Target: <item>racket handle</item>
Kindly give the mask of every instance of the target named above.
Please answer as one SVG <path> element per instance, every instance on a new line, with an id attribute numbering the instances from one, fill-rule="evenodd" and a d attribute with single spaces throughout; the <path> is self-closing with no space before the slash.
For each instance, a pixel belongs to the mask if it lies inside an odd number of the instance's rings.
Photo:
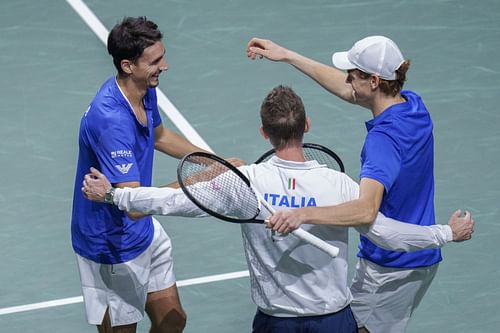
<path id="1" fill-rule="evenodd" d="M 314 246 L 328 254 L 333 258 L 339 255 L 339 248 L 332 245 L 328 243 L 308 232 L 303 229 L 298 228 L 290 233 L 294 234 L 297 237 Z"/>

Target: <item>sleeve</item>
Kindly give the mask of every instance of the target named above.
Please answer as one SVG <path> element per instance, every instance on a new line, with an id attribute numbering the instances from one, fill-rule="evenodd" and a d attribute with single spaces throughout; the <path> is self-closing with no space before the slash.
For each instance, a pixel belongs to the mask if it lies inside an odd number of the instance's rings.
<path id="1" fill-rule="evenodd" d="M 376 245 L 388 250 L 404 252 L 410 252 L 425 249 L 438 248 L 453 240 L 452 229 L 447 225 L 442 225 L 438 224 L 429 226 L 423 226 L 400 222 L 390 218 L 385 217 L 383 214 L 379 213 L 375 221 L 371 226 L 361 227 L 356 227 L 356 230 L 365 236 Z"/>
<path id="2" fill-rule="evenodd" d="M 178 216 L 189 217 L 206 217 L 208 215 L 191 202 L 184 194 L 181 189 L 146 187 L 139 187 L 135 188 L 116 188 L 113 202 L 120 210 L 129 211 L 137 211 L 145 214 Z"/>
<path id="3" fill-rule="evenodd" d="M 130 127 L 128 123 L 122 120 L 120 112 L 112 112 L 109 116 L 98 119 L 98 122 L 93 129 L 96 133 L 97 143 L 94 147 L 94 152 L 99 163 L 99 168 L 104 175 L 113 183 L 136 181 L 140 181 L 140 174 L 139 167 L 137 163 L 134 149 L 136 136 L 135 129 Z"/>
<path id="4" fill-rule="evenodd" d="M 368 178 L 376 180 L 383 184 L 387 193 L 389 191 L 397 178 L 400 171 L 401 159 L 400 149 L 396 141 L 388 135 L 386 133 L 373 130 L 367 135 L 361 154 L 361 165 L 360 178 Z"/>
<path id="5" fill-rule="evenodd" d="M 342 176 L 342 191 L 341 189 L 343 203 L 344 202 L 346 202 L 358 199 L 359 197 L 359 184 L 355 182 L 355 181 L 345 174 L 341 174 Z"/>

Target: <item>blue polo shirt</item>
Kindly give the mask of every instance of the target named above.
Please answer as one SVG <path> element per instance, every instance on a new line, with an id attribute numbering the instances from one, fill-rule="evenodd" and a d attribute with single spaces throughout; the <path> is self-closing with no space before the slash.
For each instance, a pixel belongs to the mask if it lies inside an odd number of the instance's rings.
<path id="1" fill-rule="evenodd" d="M 410 90 L 400 92 L 407 102 L 391 106 L 379 115 L 366 123 L 366 127 L 368 131 L 361 155 L 361 164 L 360 178 L 368 178 L 373 179 L 383 184 L 385 189 L 380 208 L 381 212 L 388 217 L 418 225 L 430 225 L 435 224 L 434 200 L 433 151 L 433 125 L 429 114 L 421 98 Z M 382 266 L 391 267 L 411 268 L 429 266 L 442 260 L 440 249 L 425 250 L 409 253 L 389 251 L 376 246 L 365 237 L 361 235 L 358 256 L 369 260 Z"/>
<path id="2" fill-rule="evenodd" d="M 129 103 L 122 93 L 114 76 L 104 83 L 81 119 L 79 137 L 79 152 L 74 191 L 71 234 L 73 247 L 76 253 L 95 262 L 110 264 L 122 263 L 138 256 L 150 245 L 153 237 L 153 224 L 150 216 L 134 221 L 128 218 L 126 214 L 112 205 L 93 202 L 84 198 L 81 189 L 84 175 L 88 173 L 92 165 L 106 175 L 112 184 L 116 183 L 137 181 L 143 186 L 151 186 L 154 145 L 154 128 L 162 123 L 157 106 L 156 90 L 152 88 L 148 90 L 143 100 L 147 118 L 147 125 L 141 124 L 136 118 Z"/>

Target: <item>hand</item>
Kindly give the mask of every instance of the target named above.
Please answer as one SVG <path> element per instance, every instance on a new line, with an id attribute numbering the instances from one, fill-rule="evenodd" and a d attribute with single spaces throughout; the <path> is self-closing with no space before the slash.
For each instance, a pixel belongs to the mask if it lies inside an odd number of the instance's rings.
<path id="1" fill-rule="evenodd" d="M 241 166 L 246 165 L 246 162 L 243 160 L 239 158 L 235 158 L 234 157 L 230 158 L 224 159 L 236 168 Z"/>
<path id="2" fill-rule="evenodd" d="M 81 189 L 85 198 L 93 201 L 100 202 L 104 202 L 104 198 L 107 191 L 112 187 L 106 176 L 101 173 L 96 169 L 91 166 L 90 173 L 85 175 L 83 183 L 83 187 Z"/>
<path id="3" fill-rule="evenodd" d="M 471 239 L 472 235 L 474 231 L 474 221 L 471 216 L 470 212 L 466 211 L 463 217 L 462 215 L 462 211 L 457 209 L 451 216 L 447 224 L 451 227 L 453 235 L 453 242 L 460 242 Z"/>
<path id="4" fill-rule="evenodd" d="M 257 38 L 253 38 L 248 42 L 246 51 L 247 53 L 247 57 L 254 61 L 258 55 L 261 59 L 264 57 L 270 60 L 275 61 L 282 61 L 286 59 L 289 51 L 279 45 L 272 42 L 273 41 Z"/>
<path id="5" fill-rule="evenodd" d="M 281 211 L 277 212 L 266 220 L 267 224 L 267 228 L 271 229 L 280 233 L 285 234 L 289 233 L 295 230 L 301 226 L 305 221 L 305 217 L 301 209 L 294 209 L 292 210 Z"/>

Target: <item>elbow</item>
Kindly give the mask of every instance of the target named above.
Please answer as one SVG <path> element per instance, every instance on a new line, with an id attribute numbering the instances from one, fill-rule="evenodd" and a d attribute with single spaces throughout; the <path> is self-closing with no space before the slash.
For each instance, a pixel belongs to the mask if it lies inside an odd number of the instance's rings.
<path id="1" fill-rule="evenodd" d="M 360 225 L 367 226 L 369 226 L 373 224 L 378 214 L 378 210 L 373 207 L 368 207 L 362 211 L 358 220 Z"/>

